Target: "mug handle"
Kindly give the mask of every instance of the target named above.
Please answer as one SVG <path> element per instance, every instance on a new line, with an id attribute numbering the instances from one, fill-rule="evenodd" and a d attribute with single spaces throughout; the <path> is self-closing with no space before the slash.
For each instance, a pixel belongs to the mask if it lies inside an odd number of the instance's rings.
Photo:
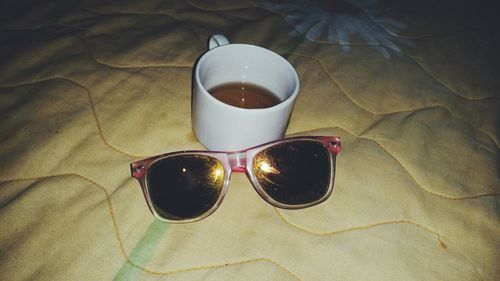
<path id="1" fill-rule="evenodd" d="M 224 35 L 220 34 L 215 34 L 211 36 L 210 37 L 208 43 L 208 49 L 210 50 L 217 47 L 229 44 L 229 42 L 227 38 Z"/>

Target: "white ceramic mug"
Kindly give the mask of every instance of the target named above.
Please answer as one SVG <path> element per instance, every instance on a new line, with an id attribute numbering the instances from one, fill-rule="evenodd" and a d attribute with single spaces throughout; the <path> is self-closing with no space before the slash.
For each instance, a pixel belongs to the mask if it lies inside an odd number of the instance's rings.
<path id="1" fill-rule="evenodd" d="M 299 79 L 297 73 L 291 64 L 279 55 L 267 49 L 252 45 L 244 44 L 230 44 L 226 37 L 217 33 L 209 38 L 209 50 L 200 57 L 195 66 L 193 81 L 192 98 L 192 127 L 197 138 L 207 149 L 218 151 L 236 151 L 283 138 L 289 121 L 293 106 L 299 91 Z M 225 83 L 250 83 L 264 88 L 275 94 L 282 102 L 271 107 L 255 109 L 248 109 L 232 106 L 220 101 L 211 95 L 208 90 Z"/>

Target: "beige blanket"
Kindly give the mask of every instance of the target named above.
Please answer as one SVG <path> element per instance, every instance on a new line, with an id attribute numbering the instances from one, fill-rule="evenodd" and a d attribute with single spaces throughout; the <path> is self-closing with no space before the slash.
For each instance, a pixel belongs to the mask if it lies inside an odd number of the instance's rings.
<path id="1" fill-rule="evenodd" d="M 434 2 L 385 0 L 379 1 L 200 1 L 33 1 L 6 1 L 0 13 L 0 159 L 0 280 L 498 280 L 500 273 L 500 156 L 500 75 L 494 36 L 498 29 L 474 7 L 444 1 Z M 191 77 L 192 65 L 205 50 L 207 38 L 214 33 L 223 33 L 233 42 L 261 45 L 283 55 L 297 68 L 302 86 L 286 135 L 340 135 L 344 148 L 337 160 L 337 175 L 333 197 L 318 206 L 303 210 L 287 211 L 273 208 L 259 197 L 243 174 L 232 176 L 229 191 L 220 208 L 208 218 L 192 224 L 166 224 L 153 220 L 137 182 L 130 177 L 129 163 L 141 158 L 171 151 L 203 148 L 192 134 L 190 116 Z"/>

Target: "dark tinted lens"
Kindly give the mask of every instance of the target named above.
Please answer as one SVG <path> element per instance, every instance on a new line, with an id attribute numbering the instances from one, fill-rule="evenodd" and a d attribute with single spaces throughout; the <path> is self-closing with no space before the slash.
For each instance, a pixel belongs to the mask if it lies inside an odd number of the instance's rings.
<path id="1" fill-rule="evenodd" d="M 331 168 L 329 158 L 329 152 L 321 143 L 313 141 L 294 141 L 270 147 L 257 154 L 252 167 L 258 181 L 268 195 L 278 202 L 286 204 L 295 205 L 310 203 L 319 200 L 327 193 L 331 178 Z"/>
<path id="2" fill-rule="evenodd" d="M 164 218 L 175 220 L 180 220 L 198 217 L 213 207 L 220 195 L 224 182 L 224 170 L 221 162 L 213 157 L 202 155 L 183 155 L 166 158 L 158 161 L 150 165 L 148 176 L 148 188 L 153 206 L 157 213 Z"/>

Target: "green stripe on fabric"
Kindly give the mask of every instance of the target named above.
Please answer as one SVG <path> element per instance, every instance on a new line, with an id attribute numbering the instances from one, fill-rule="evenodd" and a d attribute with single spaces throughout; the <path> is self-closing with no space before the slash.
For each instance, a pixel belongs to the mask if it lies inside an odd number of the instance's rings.
<path id="1" fill-rule="evenodd" d="M 295 37 L 291 43 L 285 50 L 281 52 L 281 56 L 287 59 L 294 50 L 304 41 L 305 41 L 305 36 L 301 35 L 299 35 Z"/>
<path id="2" fill-rule="evenodd" d="M 296 49 L 297 49 L 300 44 L 307 40 L 306 35 L 311 29 L 313 27 L 320 22 L 318 21 L 310 25 L 303 34 L 301 33 L 298 34 L 292 41 L 290 45 L 288 45 L 288 48 L 281 52 L 281 54 L 286 60 L 290 54 Z"/>
<path id="3" fill-rule="evenodd" d="M 168 225 L 167 223 L 164 223 L 157 220 L 154 220 L 148 228 L 145 233 L 141 239 L 136 245 L 130 254 L 128 258 L 135 264 L 142 265 L 146 265 L 152 256 L 157 245 L 166 232 Z M 132 280 L 136 280 L 141 272 L 140 269 L 132 265 L 127 261 L 126 261 L 115 276 L 113 280 L 116 281 Z"/>

